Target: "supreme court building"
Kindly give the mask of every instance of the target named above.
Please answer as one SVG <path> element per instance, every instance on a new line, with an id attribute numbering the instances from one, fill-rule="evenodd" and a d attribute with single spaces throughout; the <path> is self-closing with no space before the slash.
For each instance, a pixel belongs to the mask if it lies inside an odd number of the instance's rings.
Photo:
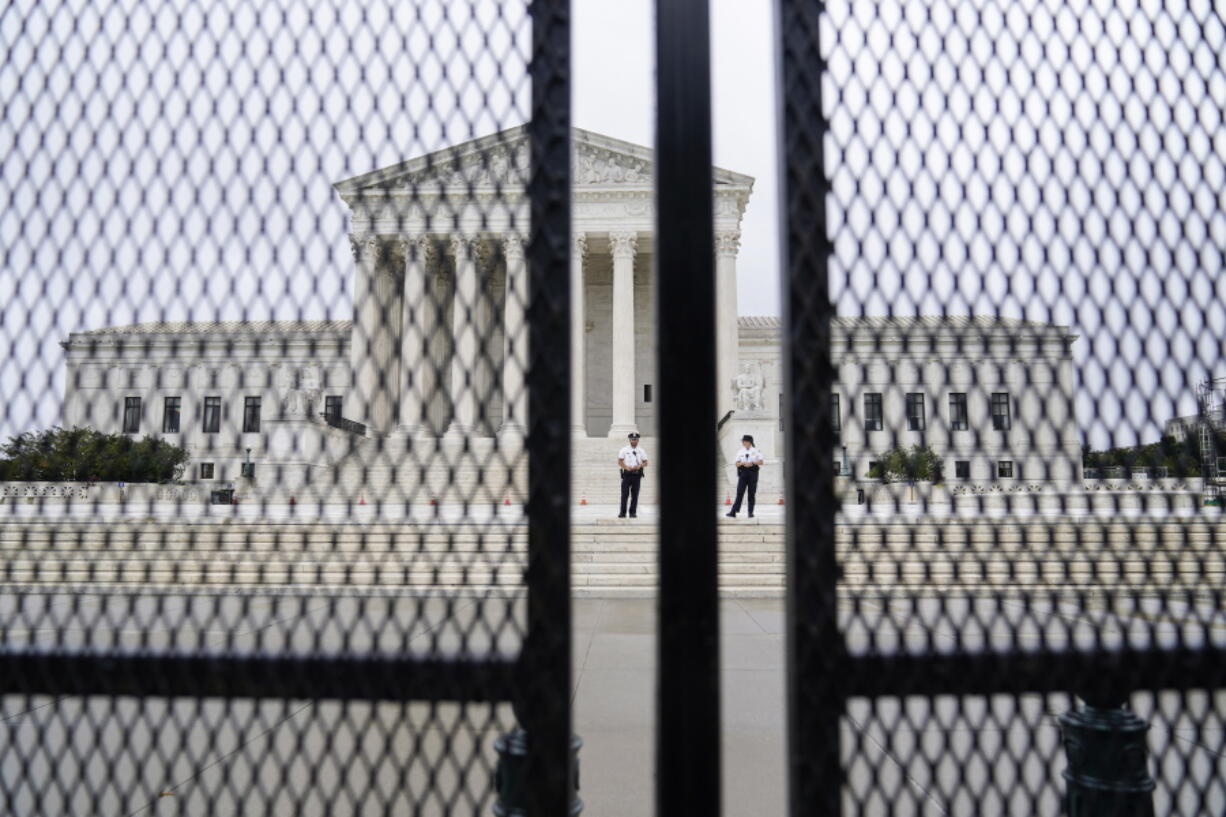
<path id="1" fill-rule="evenodd" d="M 516 128 L 337 183 L 334 189 L 350 210 L 354 313 L 352 321 L 269 321 L 141 324 L 74 332 L 64 343 L 68 365 L 63 424 L 167 437 L 191 453 L 187 481 L 238 482 L 254 495 L 330 497 L 393 491 L 407 501 L 470 499 L 520 501 L 525 488 L 526 326 L 527 144 L 523 128 Z M 923 442 L 952 457 L 947 470 L 971 480 L 999 480 L 1003 462 L 1017 463 L 1017 476 L 1067 484 L 1076 477 L 1080 445 L 1072 415 L 1071 335 L 1062 327 L 998 319 L 864 319 L 841 319 L 835 328 L 840 377 L 839 415 L 847 476 L 866 475 L 868 464 L 887 443 Z M 655 361 L 653 284 L 654 208 L 652 155 L 650 149 L 576 129 L 573 160 L 572 314 L 573 432 L 575 495 L 606 502 L 616 493 L 616 452 L 630 431 L 640 431 L 650 454 L 657 455 L 655 405 L 662 376 Z M 718 434 L 725 463 L 730 462 L 742 433 L 753 433 L 768 459 L 762 490 L 782 490 L 783 401 L 779 319 L 738 317 L 736 287 L 740 223 L 752 191 L 752 178 L 719 168 L 713 174 L 717 306 L 718 416 L 694 420 L 706 424 L 732 413 Z M 1002 430 L 999 412 L 1006 402 L 1014 420 Z M 651 468 L 642 499 L 655 500 Z M 916 427 L 916 395 L 926 406 Z"/>

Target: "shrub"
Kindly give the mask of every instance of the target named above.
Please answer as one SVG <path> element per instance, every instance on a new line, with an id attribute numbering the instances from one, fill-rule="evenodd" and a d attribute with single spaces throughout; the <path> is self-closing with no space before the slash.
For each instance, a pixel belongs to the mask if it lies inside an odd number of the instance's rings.
<path id="1" fill-rule="evenodd" d="M 876 464 L 869 472 L 869 477 L 880 478 L 887 482 L 894 481 L 914 482 L 919 481 L 940 481 L 942 476 L 942 460 L 927 446 L 916 445 L 909 448 L 895 447 L 880 455 Z"/>
<path id="2" fill-rule="evenodd" d="M 47 481 L 165 482 L 180 479 L 189 455 L 182 447 L 148 435 L 139 441 L 122 434 L 107 434 L 88 428 L 65 429 L 56 427 L 42 432 L 29 432 L 13 437 L 0 448 L 0 480 Z"/>

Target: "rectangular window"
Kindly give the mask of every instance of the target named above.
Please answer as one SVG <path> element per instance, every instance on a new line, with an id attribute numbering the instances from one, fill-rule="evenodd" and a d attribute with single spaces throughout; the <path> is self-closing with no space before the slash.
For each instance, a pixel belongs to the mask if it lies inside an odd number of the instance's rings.
<path id="1" fill-rule="evenodd" d="M 993 393 L 991 399 L 992 424 L 994 430 L 1009 430 L 1011 425 L 1010 406 L 1009 393 Z"/>
<path id="2" fill-rule="evenodd" d="M 864 400 L 865 416 L 865 431 L 878 431 L 883 429 L 882 395 L 879 393 L 867 393 Z"/>
<path id="3" fill-rule="evenodd" d="M 908 430 L 913 431 L 921 431 L 925 429 L 925 416 L 924 397 L 922 393 L 908 393 L 906 396 L 906 417 Z"/>
<path id="4" fill-rule="evenodd" d="M 969 426 L 967 402 L 967 395 L 964 393 L 950 393 L 950 426 L 952 431 L 967 430 Z"/>
<path id="5" fill-rule="evenodd" d="M 833 429 L 837 438 L 841 428 L 841 420 L 840 395 L 836 393 L 831 395 L 831 420 Z"/>
<path id="6" fill-rule="evenodd" d="M 241 464 L 241 476 L 245 478 L 252 479 L 254 478 L 254 474 L 255 462 L 245 462 Z"/>
<path id="7" fill-rule="evenodd" d="M 1000 479 L 1011 479 L 1014 475 L 1014 465 L 1013 461 L 999 461 L 997 464 L 997 477 Z"/>
<path id="8" fill-rule="evenodd" d="M 261 397 L 257 396 L 246 396 L 244 406 L 243 429 L 243 433 L 258 433 L 260 429 Z"/>
<path id="9" fill-rule="evenodd" d="M 217 396 L 205 397 L 203 412 L 203 433 L 218 433 L 220 429 L 221 403 L 221 398 Z"/>
<path id="10" fill-rule="evenodd" d="M 959 460 L 955 462 L 955 477 L 958 479 L 970 479 L 970 474 L 969 461 Z"/>
<path id="11" fill-rule="evenodd" d="M 200 479 L 204 480 L 213 479 L 214 477 L 214 463 L 201 463 L 199 466 L 199 471 Z"/>
<path id="12" fill-rule="evenodd" d="M 140 429 L 141 397 L 126 397 L 124 403 L 123 428 L 123 433 L 138 433 Z"/>
<path id="13" fill-rule="evenodd" d="M 178 433 L 180 430 L 181 398 L 177 396 L 164 398 L 164 406 L 163 433 Z"/>
<path id="14" fill-rule="evenodd" d="M 324 414 L 327 419 L 337 421 L 342 417 L 342 397 L 338 395 L 330 395 L 325 397 Z"/>
<path id="15" fill-rule="evenodd" d="M 652 384 L 645 384 L 643 394 L 643 403 L 652 403 Z"/>

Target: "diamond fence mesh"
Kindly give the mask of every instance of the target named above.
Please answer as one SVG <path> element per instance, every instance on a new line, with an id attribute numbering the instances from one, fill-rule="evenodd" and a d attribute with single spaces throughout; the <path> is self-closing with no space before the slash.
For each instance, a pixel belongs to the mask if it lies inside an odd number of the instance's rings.
<path id="1" fill-rule="evenodd" d="M 9 3 L 0 14 L 0 202 L 0 348 L 1 433 L 0 610 L 0 787 L 7 814 L 466 814 L 489 813 L 495 800 L 495 739 L 522 723 L 568 732 L 568 683 L 546 656 L 523 662 L 534 637 L 567 667 L 566 574 L 566 552 L 536 559 L 567 537 L 566 519 L 533 512 L 567 496 L 565 440 L 545 427 L 566 412 L 568 215 L 569 123 L 565 3 L 423 1 L 412 3 Z M 542 797 L 566 783 L 566 764 L 553 764 L 513 799 Z M 533 439 L 540 458 L 531 493 L 528 450 Z"/>
<path id="2" fill-rule="evenodd" d="M 1209 2 L 781 3 L 791 396 L 792 787 L 796 814 L 1210 814 L 1226 808 L 1223 762 L 1226 530 L 1220 509 L 1226 331 L 1223 270 L 1226 78 L 1222 13 Z"/>

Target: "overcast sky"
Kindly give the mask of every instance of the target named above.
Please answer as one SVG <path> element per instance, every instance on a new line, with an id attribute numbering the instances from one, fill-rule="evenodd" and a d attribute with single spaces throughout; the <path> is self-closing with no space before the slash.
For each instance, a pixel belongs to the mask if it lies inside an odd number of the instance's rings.
<path id="1" fill-rule="evenodd" d="M 350 317 L 346 211 L 330 186 L 338 180 L 524 121 L 529 89 L 523 71 L 530 37 L 521 2 L 306 2 L 234 3 L 17 0 L 0 9 L 0 298 L 0 385 L 6 393 L 0 435 L 56 421 L 63 387 L 59 341 L 71 331 L 139 320 Z M 1078 333 L 1079 423 L 1095 445 L 1154 436 L 1164 418 L 1194 411 L 1191 386 L 1224 357 L 1226 276 L 1222 276 L 1226 85 L 1220 59 L 1226 40 L 1212 0 L 1153 0 L 886 0 L 856 3 L 830 0 L 827 33 L 828 168 L 834 182 L 832 286 L 841 314 L 996 313 L 1069 324 Z M 768 0 L 712 0 L 716 164 L 755 177 L 737 267 L 741 314 L 779 313 L 773 22 Z M 649 0 L 575 0 L 575 125 L 650 146 L 653 130 L 652 8 Z"/>

